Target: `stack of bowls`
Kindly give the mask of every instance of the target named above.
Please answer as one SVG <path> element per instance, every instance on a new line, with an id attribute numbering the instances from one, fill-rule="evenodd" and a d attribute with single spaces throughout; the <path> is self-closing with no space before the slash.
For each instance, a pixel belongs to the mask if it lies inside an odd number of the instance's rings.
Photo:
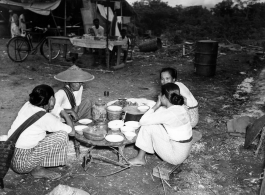
<path id="1" fill-rule="evenodd" d="M 137 130 L 140 126 L 140 123 L 137 121 L 128 121 L 124 123 L 126 125 L 124 126 L 129 126 L 133 128 L 135 129 L 133 130 Z"/>
<path id="2" fill-rule="evenodd" d="M 125 135 L 126 139 L 130 141 L 131 140 L 136 136 L 135 130 L 136 131 L 138 128 L 139 130 L 140 124 L 138 121 L 128 121 L 124 123 L 126 125 L 121 128 L 121 132 Z"/>
<path id="3" fill-rule="evenodd" d="M 119 131 L 121 127 L 125 126 L 124 125 L 124 122 L 121 120 L 112 120 L 114 121 L 110 121 L 108 124 L 108 128 L 112 130 L 113 131 Z"/>
<path id="4" fill-rule="evenodd" d="M 135 129 L 134 127 L 130 126 L 124 126 L 120 128 L 121 132 L 124 134 L 127 140 L 131 140 L 136 136 Z"/>

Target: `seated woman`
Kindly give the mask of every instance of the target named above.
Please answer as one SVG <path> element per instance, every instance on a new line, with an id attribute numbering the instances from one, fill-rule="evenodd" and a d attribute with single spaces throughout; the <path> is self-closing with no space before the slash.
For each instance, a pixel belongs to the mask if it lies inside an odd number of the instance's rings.
<path id="1" fill-rule="evenodd" d="M 18 173 L 30 173 L 35 178 L 40 178 L 55 179 L 60 177 L 60 174 L 46 168 L 64 165 L 66 165 L 68 144 L 68 134 L 75 131 L 68 125 L 63 123 L 57 118 L 48 112 L 54 107 L 55 101 L 53 89 L 47 85 L 40 85 L 35 87 L 29 97 L 29 99 L 20 110 L 7 135 L 11 136 L 14 131 L 25 121 L 31 116 L 39 111 L 46 111 L 47 113 L 42 117 L 22 132 L 16 143 L 15 150 L 12 161 L 12 169 Z M 51 132 L 48 135 L 47 132 Z"/>
<path id="2" fill-rule="evenodd" d="M 177 70 L 169 67 L 170 68 L 163 68 L 160 73 L 161 84 L 163 85 L 167 83 L 174 83 L 178 85 L 180 89 L 180 95 L 184 96 L 185 104 L 188 108 L 188 111 L 190 116 L 191 122 L 192 127 L 195 127 L 197 124 L 199 119 L 198 108 L 198 103 L 190 91 L 183 83 L 179 82 L 177 82 Z"/>
<path id="3" fill-rule="evenodd" d="M 91 118 L 91 111 L 92 105 L 91 101 L 87 98 L 82 99 L 83 89 L 83 83 L 94 79 L 94 76 L 84 71 L 76 66 L 74 65 L 67 70 L 56 75 L 54 78 L 59 81 L 64 82 L 64 87 L 56 92 L 55 95 L 56 102 L 52 113 L 56 116 L 66 121 L 72 121 L 70 125 L 73 127 L 73 122 L 79 120 L 77 119 Z"/>
<path id="4" fill-rule="evenodd" d="M 189 154 L 191 148 L 192 132 L 192 128 L 190 122 L 189 116 L 186 108 L 184 104 L 184 99 L 180 94 L 179 87 L 173 83 L 169 83 L 162 86 L 161 95 L 159 95 L 158 100 L 155 105 L 144 114 L 140 120 L 141 128 L 138 134 L 136 141 L 136 145 L 140 150 L 138 154 L 135 158 L 129 160 L 129 163 L 134 166 L 140 166 L 146 164 L 145 156 L 146 152 L 148 153 L 152 153 L 156 152 L 163 160 L 171 164 L 176 165 L 182 163 L 186 159 Z M 161 106 L 163 106 L 167 109 L 162 109 L 157 111 Z"/>

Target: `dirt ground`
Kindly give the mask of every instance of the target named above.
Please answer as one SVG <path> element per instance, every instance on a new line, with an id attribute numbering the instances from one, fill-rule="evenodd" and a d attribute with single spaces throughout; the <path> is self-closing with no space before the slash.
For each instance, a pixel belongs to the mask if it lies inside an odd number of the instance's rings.
<path id="1" fill-rule="evenodd" d="M 172 174 L 168 183 L 163 182 L 158 178 L 152 176 L 152 169 L 162 161 L 155 155 L 147 155 L 147 165 L 143 167 L 133 167 L 108 177 L 96 177 L 92 175 L 105 175 L 121 168 L 109 165 L 92 163 L 86 173 L 81 166 L 82 158 L 76 160 L 72 147 L 69 153 L 69 161 L 73 166 L 71 172 L 56 168 L 55 170 L 65 175 L 60 180 L 52 181 L 41 179 L 35 180 L 28 175 L 19 175 L 10 170 L 5 179 L 6 187 L 13 190 L 7 194 L 28 195 L 42 195 L 46 194 L 59 184 L 67 185 L 84 190 L 94 195 L 143 195 L 176 194 L 181 195 L 206 194 L 258 194 L 261 182 L 259 177 L 262 170 L 263 156 L 254 157 L 255 145 L 247 150 L 243 148 L 245 138 L 237 137 L 232 137 L 227 134 L 226 123 L 236 115 L 244 114 L 246 108 L 250 105 L 258 84 L 257 81 L 264 64 L 263 60 L 254 58 L 254 55 L 243 52 L 234 52 L 228 51 L 218 59 L 215 77 L 205 77 L 194 74 L 194 68 L 192 57 L 168 56 L 165 48 L 158 52 L 144 53 L 135 52 L 133 61 L 127 64 L 125 68 L 111 72 L 98 71 L 103 68 L 86 65 L 90 73 L 95 75 L 95 79 L 85 84 L 85 90 L 84 95 L 94 101 L 101 97 L 107 102 L 119 98 L 145 98 L 154 100 L 160 87 L 159 72 L 163 67 L 175 67 L 179 73 L 179 80 L 189 88 L 199 103 L 199 109 L 200 119 L 196 129 L 203 134 L 202 140 L 194 144 L 190 155 L 181 167 L 181 172 Z M 54 75 L 66 69 L 72 64 L 59 59 L 50 64 L 39 54 L 30 57 L 23 63 L 15 63 L 10 60 L 6 52 L 7 39 L 1 39 L 0 44 L 0 86 L 1 90 L 0 97 L 0 122 L 1 126 L 0 135 L 6 133 L 20 108 L 28 100 L 28 95 L 35 86 L 43 83 L 51 85 L 57 91 L 62 84 L 53 79 Z M 233 96 L 239 84 L 247 77 L 254 77 L 254 92 L 249 94 L 243 94 L 245 100 L 237 100 Z M 96 152 L 114 159 L 117 155 L 107 148 L 96 149 Z M 132 145 L 125 148 L 125 156 L 129 158 L 136 155 L 137 149 Z M 103 97 L 104 90 L 110 92 L 110 97 Z M 84 154 L 86 147 L 82 147 L 82 154 Z M 263 105 L 257 109 L 263 110 Z M 68 67 L 62 67 L 57 65 L 63 65 Z"/>

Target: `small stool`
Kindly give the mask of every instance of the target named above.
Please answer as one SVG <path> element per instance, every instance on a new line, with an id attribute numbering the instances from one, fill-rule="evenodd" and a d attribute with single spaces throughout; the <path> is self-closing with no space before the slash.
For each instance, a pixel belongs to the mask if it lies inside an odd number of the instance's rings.
<path id="1" fill-rule="evenodd" d="M 165 180 L 169 180 L 170 175 L 176 170 L 177 170 L 177 168 L 179 173 L 182 170 L 178 169 L 181 166 L 181 164 L 175 165 L 165 162 L 161 164 L 160 164 L 153 168 L 153 175 L 156 177 L 161 178 Z"/>

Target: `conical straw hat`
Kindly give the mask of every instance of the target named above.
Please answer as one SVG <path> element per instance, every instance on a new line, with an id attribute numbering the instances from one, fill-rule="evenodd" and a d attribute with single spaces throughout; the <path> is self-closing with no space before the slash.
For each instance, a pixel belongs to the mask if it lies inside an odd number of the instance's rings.
<path id="1" fill-rule="evenodd" d="M 55 79 L 62 82 L 85 82 L 90 81 L 94 79 L 94 76 L 89 73 L 84 71 L 80 68 L 75 65 L 73 65 L 73 66 L 66 70 L 54 76 Z"/>

